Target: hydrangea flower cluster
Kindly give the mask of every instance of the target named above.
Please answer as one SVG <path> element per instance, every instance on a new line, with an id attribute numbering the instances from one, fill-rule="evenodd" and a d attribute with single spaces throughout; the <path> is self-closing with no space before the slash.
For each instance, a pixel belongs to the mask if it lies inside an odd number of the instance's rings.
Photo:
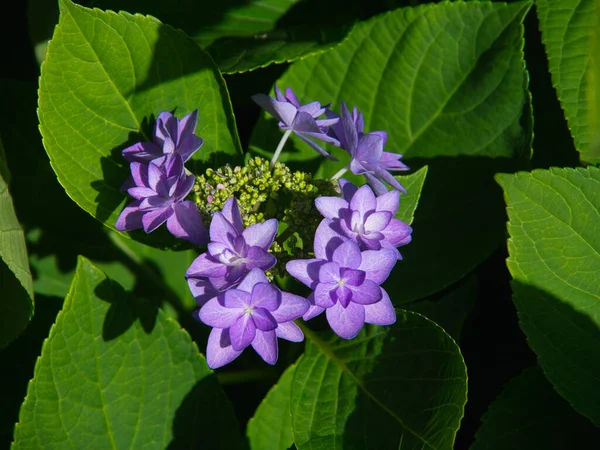
<path id="1" fill-rule="evenodd" d="M 340 116 L 318 102 L 302 105 L 291 89 L 281 90 L 275 86 L 275 98 L 260 94 L 253 96 L 254 101 L 277 119 L 284 133 L 271 161 L 251 157 L 244 167 L 210 169 L 195 178 L 183 165 L 204 143 L 194 133 L 198 118 L 196 111 L 179 120 L 166 111 L 158 117 L 152 141 L 136 143 L 122 152 L 130 165 L 131 177 L 123 187 L 134 199 L 121 213 L 116 226 L 121 231 L 143 228 L 148 234 L 165 222 L 171 234 L 207 248 L 192 263 L 185 276 L 199 308 L 194 315 L 211 328 L 206 353 L 208 365 L 215 369 L 231 362 L 250 346 L 269 364 L 275 364 L 278 356 L 278 338 L 299 343 L 304 337 L 301 327 L 293 321 L 310 319 L 324 312 L 333 331 L 345 340 L 354 338 L 365 324 L 389 325 L 395 322 L 396 315 L 388 294 L 381 286 L 401 256 L 397 248 L 410 243 L 412 228 L 395 217 L 404 189 L 390 171 L 407 170 L 399 155 L 383 151 L 388 138 L 384 131 L 364 133 L 364 116 L 354 107 L 351 113 L 343 102 Z M 344 149 L 350 156 L 350 163 L 330 180 L 314 180 L 309 173 L 295 172 L 276 160 L 292 132 L 323 156 L 335 160 L 316 140 Z M 272 282 L 289 274 L 312 290 L 307 298 L 283 291 Z M 364 177 L 368 184 L 358 187 L 340 177 L 347 170 Z M 192 192 L 194 201 L 185 199 Z M 207 230 L 202 219 L 210 224 Z"/>
<path id="2" fill-rule="evenodd" d="M 128 231 L 143 228 L 146 233 L 150 233 L 166 222 L 168 230 L 175 236 L 199 245 L 206 244 L 208 236 L 195 202 L 184 200 L 194 187 L 194 176 L 185 169 L 184 164 L 203 144 L 203 140 L 194 135 L 198 117 L 197 110 L 179 120 L 168 112 L 161 113 L 157 119 L 152 142 L 139 142 L 123 150 L 123 156 L 129 162 L 132 176 L 122 187 L 136 200 L 125 207 L 114 226 L 120 231 Z"/>

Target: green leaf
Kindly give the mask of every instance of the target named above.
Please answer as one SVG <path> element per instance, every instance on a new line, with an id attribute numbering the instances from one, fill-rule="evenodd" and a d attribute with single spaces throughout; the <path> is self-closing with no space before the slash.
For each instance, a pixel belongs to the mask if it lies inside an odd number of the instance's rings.
<path id="1" fill-rule="evenodd" d="M 427 166 L 425 166 L 415 172 L 408 175 L 396 176 L 397 179 L 407 191 L 407 194 L 401 196 L 400 205 L 395 217 L 396 218 L 410 225 L 414 219 L 415 212 L 417 208 L 427 173 Z"/>
<path id="2" fill-rule="evenodd" d="M 214 376 L 188 335 L 178 324 L 159 311 L 152 331 L 147 331 L 137 322 L 118 338 L 107 341 L 105 336 L 118 322 L 131 319 L 133 313 L 129 299 L 120 286 L 110 280 L 87 260 L 81 257 L 69 293 L 46 342 L 34 371 L 15 431 L 14 449 L 49 447 L 56 448 L 109 448 L 113 449 L 148 448 L 194 448 L 198 446 L 236 448 L 239 443 L 236 423 L 229 405 Z"/>
<path id="3" fill-rule="evenodd" d="M 590 130 L 588 96 L 588 81 L 586 76 L 591 50 L 592 36 L 596 22 L 596 0 L 537 0 L 536 4 L 542 37 L 548 56 L 549 67 L 554 85 L 563 108 L 576 147 L 581 153 L 582 160 L 591 161 L 600 161 L 600 152 L 596 149 L 591 148 L 590 144 L 594 131 Z"/>
<path id="4" fill-rule="evenodd" d="M 24 235 L 15 213 L 8 185 L 4 176 L 9 173 L 6 164 L 2 142 L 0 142 L 0 276 L 2 291 L 2 299 L 0 303 L 0 348 L 5 346 L 17 337 L 30 321 L 34 311 L 32 278 L 30 272 Z"/>
<path id="5" fill-rule="evenodd" d="M 428 182 L 424 187 L 414 225 L 414 241 L 403 251 L 404 261 L 396 267 L 392 278 L 403 282 L 394 301 L 403 303 L 430 295 L 456 282 L 488 256 L 502 242 L 504 214 L 500 191 L 491 176 L 498 171 L 513 171 L 517 161 L 529 152 L 531 135 L 523 56 L 522 20 L 530 5 L 529 1 L 508 4 L 485 2 L 444 2 L 411 8 L 401 8 L 356 25 L 347 39 L 330 51 L 295 62 L 277 83 L 281 88 L 292 87 L 301 101 L 332 102 L 336 110 L 343 100 L 351 107 L 355 104 L 365 115 L 366 131 L 385 130 L 389 136 L 385 150 L 403 155 L 413 170 L 428 164 Z M 294 136 L 281 157 L 301 169 L 328 178 L 346 164 L 350 156 L 340 149 L 328 148 L 341 160 L 337 163 L 326 160 Z M 274 150 L 282 134 L 274 120 L 265 116 L 256 125 L 251 140 L 251 151 L 258 154 Z"/>
<path id="6" fill-rule="evenodd" d="M 590 140 L 589 150 L 584 157 L 585 160 L 597 163 L 600 162 L 600 24 L 597 19 L 600 13 L 600 0 L 594 0 L 594 12 L 596 15 L 596 21 L 593 29 L 590 47 L 590 58 L 587 69 L 587 79 L 588 87 L 587 92 L 589 108 Z"/>
<path id="7" fill-rule="evenodd" d="M 247 435 L 249 439 L 251 448 L 257 450 L 286 450 L 292 446 L 294 442 L 292 432 L 290 405 L 290 401 L 291 387 L 296 365 L 290 365 L 281 376 L 277 383 L 269 391 L 248 423 L 247 428 Z"/>
<path id="8" fill-rule="evenodd" d="M 339 338 L 323 339 L 310 330 L 305 330 L 307 341 L 306 351 L 297 363 L 292 384 L 291 399 L 292 424 L 295 442 L 298 448 L 329 449 L 333 448 L 414 449 L 451 449 L 461 419 L 466 398 L 466 368 L 457 345 L 442 329 L 424 317 L 412 312 L 399 310 L 396 324 L 390 327 L 368 326 L 351 342 Z"/>
<path id="9" fill-rule="evenodd" d="M 163 111 L 174 111 L 179 116 L 199 108 L 199 122 L 196 133 L 206 141 L 187 166 L 194 172 L 199 171 L 203 163 L 217 164 L 241 159 L 241 152 L 228 95 L 222 78 L 210 57 L 183 33 L 162 24 L 153 18 L 84 8 L 65 0 L 61 0 L 61 15 L 42 68 L 39 98 L 40 127 L 46 149 L 59 180 L 71 198 L 92 215 L 113 229 L 126 197 L 120 188 L 128 176 L 128 167 L 120 153 L 123 148 L 139 140 L 149 140 L 151 120 Z"/>
<path id="10" fill-rule="evenodd" d="M 597 387 L 600 376 L 600 360 L 594 356 L 600 354 L 600 284 L 598 276 L 600 272 L 600 169 L 553 169 L 513 175 L 498 175 L 498 181 L 504 190 L 509 218 L 508 230 L 510 235 L 508 266 L 513 278 L 513 298 L 518 310 L 521 327 L 527 336 L 529 344 L 539 357 L 539 364 L 558 392 L 570 402 L 576 410 L 590 418 L 595 424 L 600 424 L 600 392 Z"/>
<path id="11" fill-rule="evenodd" d="M 403 308 L 423 315 L 440 326 L 454 339 L 459 343 L 464 324 L 475 304 L 478 290 L 477 279 L 475 275 L 470 275 L 448 291 L 444 291 L 432 297 L 402 305 Z"/>
<path id="12" fill-rule="evenodd" d="M 301 29 L 277 30 L 252 37 L 232 38 L 227 38 L 216 41 L 205 49 L 214 59 L 221 72 L 228 74 L 245 72 L 268 66 L 268 65 L 289 62 L 312 55 L 321 53 L 334 47 L 345 37 L 348 31 L 348 27 L 343 27 L 339 29 L 319 29 L 315 28 Z"/>
<path id="13" fill-rule="evenodd" d="M 503 392 L 491 405 L 482 419 L 483 424 L 476 434 L 476 441 L 470 450 L 529 450 L 535 448 L 548 450 L 581 449 L 588 448 L 600 440 L 600 430 L 596 428 L 586 419 L 575 412 L 566 401 L 555 392 L 552 385 L 546 380 L 538 365 L 525 370 L 522 374 L 510 380 L 505 387 Z"/>

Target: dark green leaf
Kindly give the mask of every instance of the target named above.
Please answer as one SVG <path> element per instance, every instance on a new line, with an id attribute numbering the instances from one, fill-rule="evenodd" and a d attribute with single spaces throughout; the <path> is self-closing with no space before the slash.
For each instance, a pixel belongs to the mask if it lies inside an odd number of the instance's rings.
<path id="1" fill-rule="evenodd" d="M 557 93 L 563 107 L 576 148 L 580 151 L 584 160 L 589 161 L 600 161 L 600 153 L 595 150 L 591 153 L 590 143 L 594 132 L 590 129 L 588 100 L 588 85 L 586 76 L 591 50 L 592 37 L 596 21 L 596 0 L 537 0 L 536 4 L 543 41 L 548 55 L 549 67 Z"/>
<path id="2" fill-rule="evenodd" d="M 330 51 L 295 62 L 278 82 L 280 87 L 292 87 L 302 102 L 317 100 L 323 103 L 332 102 L 335 110 L 343 100 L 351 107 L 356 104 L 365 114 L 366 131 L 385 130 L 390 135 L 385 150 L 404 155 L 413 170 L 428 164 L 428 182 L 424 187 L 414 225 L 413 241 L 403 252 L 405 258 L 394 271 L 393 279 L 403 281 L 394 301 L 403 303 L 430 295 L 456 282 L 483 260 L 501 243 L 504 231 L 500 225 L 504 217 L 500 193 L 492 178 L 494 172 L 514 170 L 516 160 L 529 152 L 531 138 L 523 56 L 522 20 L 531 3 L 444 2 L 439 4 L 399 9 L 357 24 L 347 39 Z M 292 142 L 281 157 L 299 168 L 324 176 L 331 176 L 348 162 L 349 155 L 338 149 L 329 148 L 341 162 L 326 161 L 300 139 L 292 138 Z M 272 153 L 282 135 L 274 119 L 261 118 L 251 138 L 251 150 L 262 155 L 261 149 Z"/>
<path id="3" fill-rule="evenodd" d="M 565 400 L 556 393 L 539 368 L 535 366 L 525 370 L 522 374 L 512 379 L 505 387 L 503 392 L 490 406 L 487 413 L 482 418 L 483 423 L 476 436 L 476 441 L 470 450 L 528 450 L 536 448 L 547 450 L 583 449 L 595 447 L 600 439 L 600 429 L 596 428 L 585 418 L 576 413 Z"/>
<path id="4" fill-rule="evenodd" d="M 21 333 L 31 318 L 34 310 L 32 277 L 30 272 L 24 235 L 15 213 L 8 185 L 4 178 L 5 174 L 9 174 L 4 157 L 4 149 L 0 140 L 0 277 L 2 289 L 2 299 L 0 303 L 0 347 L 7 345 Z"/>
<path id="5" fill-rule="evenodd" d="M 505 192 L 509 221 L 508 230 L 510 235 L 508 267 L 513 277 L 513 298 L 519 313 L 521 327 L 527 336 L 529 344 L 539 357 L 539 364 L 558 392 L 570 402 L 576 410 L 590 418 L 595 424 L 600 424 L 600 392 L 597 387 L 600 376 L 600 360 L 592 356 L 600 353 L 600 284 L 598 275 L 600 271 L 600 170 L 594 168 L 584 169 L 554 169 L 498 176 L 498 180 Z"/>
<path id="6" fill-rule="evenodd" d="M 45 343 L 35 368 L 34 377 L 30 383 L 15 431 L 14 449 L 49 447 L 56 448 L 110 448 L 114 449 L 149 448 L 195 448 L 199 446 L 210 448 L 236 448 L 239 442 L 236 423 L 227 401 L 214 376 L 185 331 L 159 311 L 152 330 L 148 331 L 137 322 L 124 333 L 112 340 L 106 338 L 112 327 L 118 327 L 120 322 L 132 318 L 131 300 L 119 285 L 110 280 L 84 258 L 80 258 L 74 280 L 62 310 Z"/>
<path id="7" fill-rule="evenodd" d="M 338 338 L 324 339 L 305 329 L 307 340 L 306 352 L 297 363 L 292 384 L 291 405 L 294 440 L 299 449 L 370 448 L 381 450 L 394 449 L 451 449 L 461 420 L 466 399 L 466 368 L 457 345 L 442 329 L 424 317 L 412 312 L 399 310 L 397 323 L 390 327 L 368 326 L 355 338 L 349 341 Z"/>
<path id="8" fill-rule="evenodd" d="M 294 442 L 292 432 L 290 405 L 291 386 L 296 365 L 290 365 L 281 376 L 279 380 L 269 391 L 248 423 L 247 428 L 247 433 L 250 443 L 251 448 L 257 450 L 286 450 L 292 446 Z"/>
<path id="9" fill-rule="evenodd" d="M 203 163 L 215 164 L 234 161 L 241 156 L 239 142 L 225 85 L 212 60 L 187 36 L 149 17 L 85 9 L 66 0 L 61 0 L 61 16 L 42 68 L 39 98 L 40 129 L 53 167 L 66 191 L 81 207 L 112 229 L 127 196 L 119 189 L 128 176 L 128 166 L 119 152 L 134 141 L 149 140 L 152 119 L 163 111 L 173 111 L 180 116 L 198 108 L 200 113 L 197 134 L 205 139 L 204 145 L 194 156 L 195 160 L 188 164 L 191 171 L 198 171 Z"/>

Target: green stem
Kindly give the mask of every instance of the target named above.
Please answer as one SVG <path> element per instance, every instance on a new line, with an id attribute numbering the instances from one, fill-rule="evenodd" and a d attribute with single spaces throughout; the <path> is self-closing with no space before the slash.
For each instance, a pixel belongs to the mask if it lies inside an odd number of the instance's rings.
<path id="1" fill-rule="evenodd" d="M 286 130 L 281 139 L 277 147 L 270 163 L 270 169 L 272 170 L 280 155 L 287 140 L 292 132 L 292 129 L 288 129 L 290 130 Z"/>
<path id="2" fill-rule="evenodd" d="M 338 180 L 341 176 L 349 170 L 349 165 L 347 165 L 334 174 L 330 179 L 330 181 L 334 181 Z"/>

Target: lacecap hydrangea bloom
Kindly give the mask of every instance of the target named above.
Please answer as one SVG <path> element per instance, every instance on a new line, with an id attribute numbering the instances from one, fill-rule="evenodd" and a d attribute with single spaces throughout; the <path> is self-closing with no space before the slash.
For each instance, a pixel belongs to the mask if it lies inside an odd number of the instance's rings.
<path id="1" fill-rule="evenodd" d="M 270 284 L 262 270 L 254 267 L 237 287 L 229 289 L 206 302 L 197 315 L 200 320 L 213 328 L 209 337 L 206 354 L 208 366 L 215 369 L 229 363 L 239 356 L 245 348 L 251 345 L 266 363 L 275 364 L 278 358 L 277 337 L 299 343 L 304 337 L 302 331 L 293 321 L 303 315 L 309 308 L 309 302 L 302 297 L 285 292 Z"/>

